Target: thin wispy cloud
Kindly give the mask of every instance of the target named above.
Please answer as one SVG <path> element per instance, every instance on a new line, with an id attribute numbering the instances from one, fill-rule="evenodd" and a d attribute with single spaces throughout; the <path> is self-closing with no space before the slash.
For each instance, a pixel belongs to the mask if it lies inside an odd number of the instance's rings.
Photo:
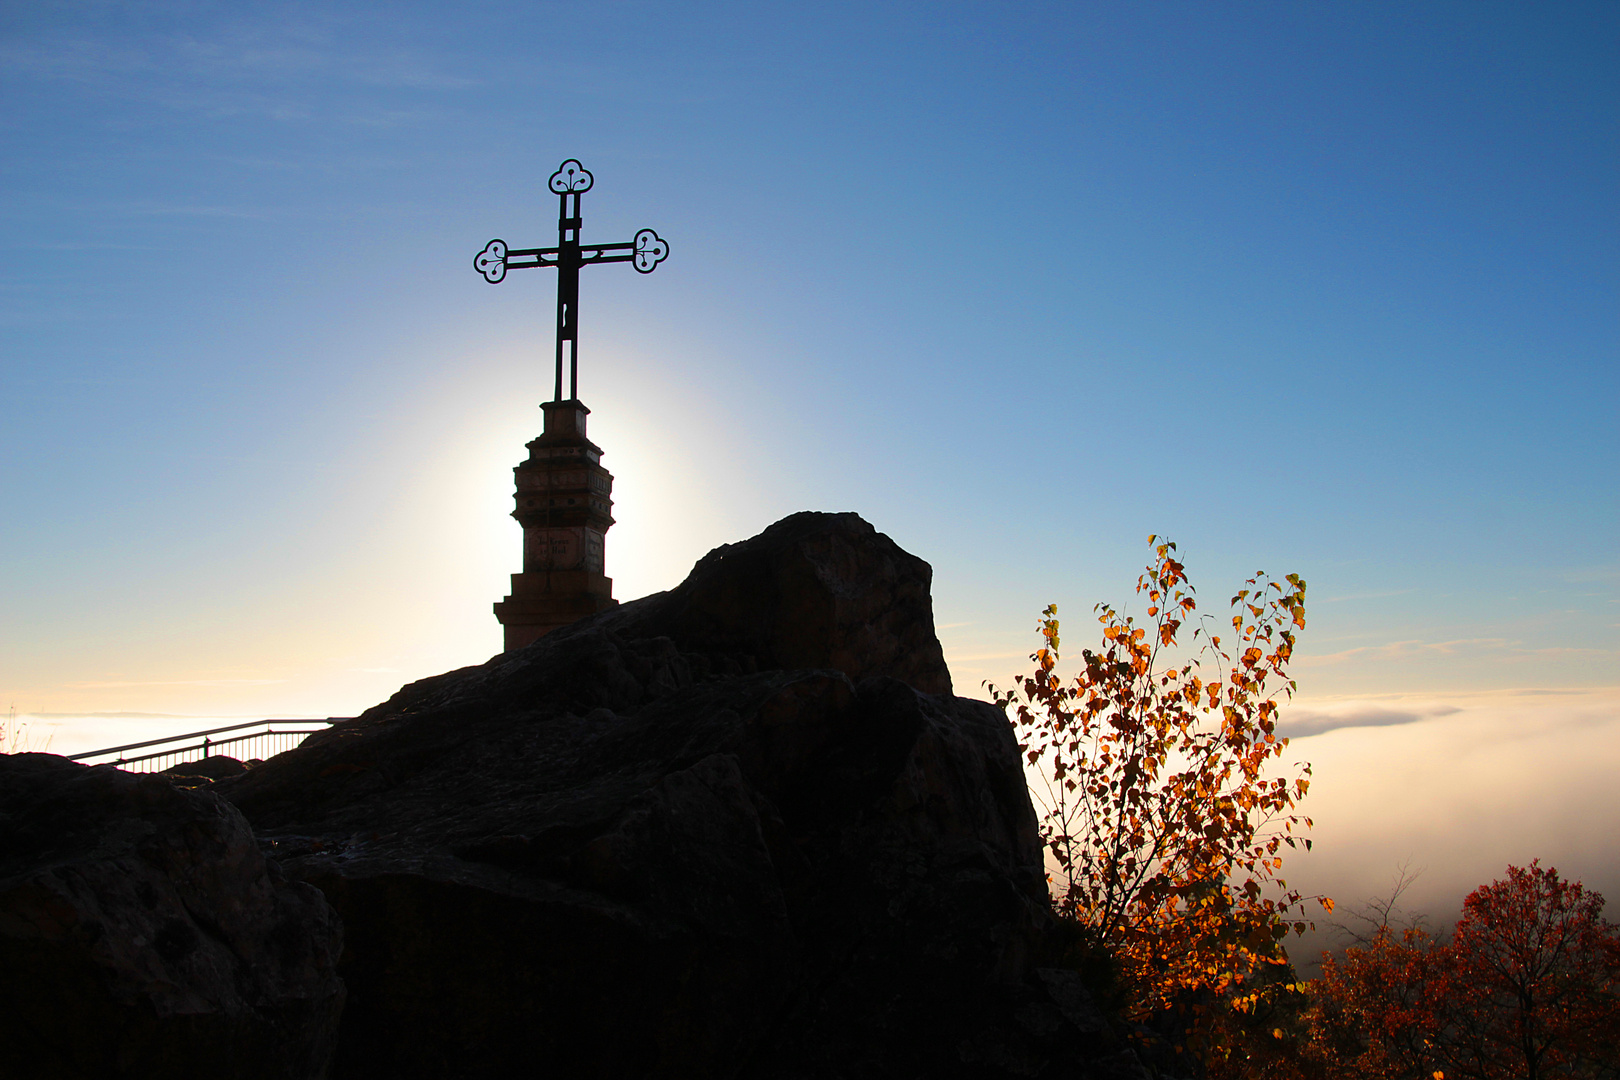
<path id="1" fill-rule="evenodd" d="M 1349 594 L 1329 597 L 1314 602 L 1321 603 L 1333 603 L 1371 599 L 1381 599 L 1410 594 L 1417 590 L 1408 588 L 1404 589 L 1368 592 Z"/>
<path id="2" fill-rule="evenodd" d="M 1380 645 L 1362 646 L 1327 654 L 1301 654 L 1293 661 L 1297 668 L 1332 666 L 1355 661 L 1373 661 L 1392 662 L 1441 657 L 1457 657 L 1494 655 L 1504 663 L 1520 663 L 1538 659 L 1585 657 L 1596 659 L 1617 657 L 1617 649 L 1586 646 L 1560 646 L 1526 647 L 1517 642 L 1502 638 L 1464 638 L 1431 642 L 1414 639 L 1389 642 Z"/>
<path id="3" fill-rule="evenodd" d="M 150 712 L 115 711 L 103 711 L 101 712 L 33 712 L 26 714 L 30 717 L 45 720 L 76 719 L 189 719 L 194 718 L 189 714 Z"/>
<path id="4" fill-rule="evenodd" d="M 222 686 L 273 685 L 284 683 L 284 679 L 198 679 L 194 680 L 121 681 L 74 683 L 66 684 L 70 689 L 104 689 L 161 686 L 201 686 L 205 687 Z"/>
<path id="5" fill-rule="evenodd" d="M 1448 656 L 1471 652 L 1479 652 L 1506 649 L 1510 644 L 1506 638 L 1467 638 L 1433 642 L 1427 642 L 1416 639 L 1397 641 L 1371 646 L 1362 646 L 1327 654 L 1312 655 L 1304 654 L 1295 658 L 1295 664 L 1300 667 L 1336 664 L 1360 658 L 1391 660 L 1432 655 Z"/>
<path id="6" fill-rule="evenodd" d="M 238 207 L 175 204 L 171 205 L 150 205 L 126 208 L 128 213 L 163 216 L 185 216 L 209 218 L 232 218 L 261 220 L 272 216 L 260 210 L 251 210 Z"/>
<path id="7" fill-rule="evenodd" d="M 1561 575 L 1561 579 L 1569 583 L 1584 584 L 1602 584 L 1613 585 L 1620 584 L 1620 565 L 1601 565 L 1574 569 Z"/>
<path id="8" fill-rule="evenodd" d="M 1389 727 L 1416 723 L 1432 718 L 1451 715 L 1463 710 L 1450 704 L 1400 709 L 1367 705 L 1335 711 L 1304 709 L 1284 709 L 1279 726 L 1283 734 L 1292 739 L 1301 739 L 1338 729 L 1362 727 Z"/>
<path id="9" fill-rule="evenodd" d="M 58 252 L 110 251 L 131 252 L 146 252 L 163 250 L 155 246 L 103 241 L 75 242 L 53 241 L 7 245 L 14 250 L 47 251 Z M 8 287 L 0 286 L 0 290 Z"/>
<path id="10" fill-rule="evenodd" d="M 485 79 L 444 70 L 441 59 L 397 46 L 358 51 L 337 43 L 348 39 L 341 26 L 323 27 L 311 23 L 243 24 L 221 27 L 211 35 L 149 35 L 136 40 L 90 39 L 50 39 L 8 43 L 0 47 L 0 64 L 15 76 L 76 85 L 86 91 L 216 118 L 253 115 L 284 122 L 319 120 L 365 126 L 399 126 L 442 116 L 440 109 L 385 106 L 364 100 L 368 92 L 416 91 L 428 94 L 454 93 L 483 84 Z M 334 92 L 345 86 L 359 92 L 360 100 L 336 98 Z"/>

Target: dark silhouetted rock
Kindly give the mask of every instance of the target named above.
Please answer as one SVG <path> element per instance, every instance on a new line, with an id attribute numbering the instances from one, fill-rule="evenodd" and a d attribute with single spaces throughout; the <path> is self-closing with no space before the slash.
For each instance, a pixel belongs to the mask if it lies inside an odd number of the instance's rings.
<path id="1" fill-rule="evenodd" d="M 162 774 L 173 780 L 183 782 L 186 787 L 242 774 L 249 767 L 238 759 L 223 755 L 213 755 L 199 760 L 179 763 L 162 770 Z"/>
<path id="2" fill-rule="evenodd" d="M 856 681 L 875 674 L 895 678 L 927 694 L 950 695 L 953 687 L 933 625 L 930 565 L 905 551 L 856 515 L 805 512 L 789 516 L 748 541 L 719 547 L 701 559 L 682 585 L 614 612 L 604 621 L 629 627 L 639 637 L 669 637 L 681 652 L 734 654 L 749 657 L 759 669 L 825 668 L 841 671 Z"/>
<path id="3" fill-rule="evenodd" d="M 487 663 L 409 685 L 384 704 L 214 788 L 238 804 L 287 871 L 322 888 L 346 924 L 342 971 L 349 993 L 333 1074 L 338 1077 L 952 1077 L 1117 1075 L 1085 1064 L 1118 1048 L 1068 976 L 1037 977 L 1036 956 L 1049 917 L 1037 830 L 1009 722 L 990 704 L 954 697 L 933 628 L 928 567 L 854 515 L 800 514 L 702 559 L 682 586 L 591 617 Z"/>
<path id="4" fill-rule="evenodd" d="M 163 778 L 79 765 L 52 754 L 0 755 L 0 1076 L 39 1078 L 304 1078 L 326 1075 L 344 995 L 335 967 L 341 948 L 341 927 L 319 891 L 306 884 L 285 879 L 277 865 L 265 861 L 245 820 L 233 806 L 209 792 L 181 790 Z"/>

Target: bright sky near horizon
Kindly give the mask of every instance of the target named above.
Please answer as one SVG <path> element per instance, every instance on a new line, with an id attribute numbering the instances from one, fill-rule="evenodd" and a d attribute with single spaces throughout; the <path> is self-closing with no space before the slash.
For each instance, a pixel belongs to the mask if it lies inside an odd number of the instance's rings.
<path id="1" fill-rule="evenodd" d="M 225 716 L 351 716 L 410 680 L 488 658 L 501 640 L 490 606 L 520 566 L 510 477 L 549 393 L 553 275 L 521 273 L 491 288 L 470 265 L 487 240 L 554 244 L 553 169 L 575 156 L 596 176 L 583 205 L 585 241 L 610 243 L 652 226 L 672 248 L 654 275 L 608 266 L 583 273 L 580 390 L 616 485 L 608 568 L 622 600 L 674 585 L 701 554 L 800 509 L 854 510 L 934 566 L 936 616 L 960 693 L 1020 669 L 1042 605 L 1057 601 L 1075 649 L 1097 600 L 1127 601 L 1151 532 L 1172 536 L 1210 607 L 1259 566 L 1310 581 L 1293 729 L 1316 768 L 1317 849 L 1303 882 L 1351 898 L 1378 891 L 1400 860 L 1427 867 L 1435 907 L 1536 854 L 1620 898 L 1620 512 L 1620 4 L 1600 3 L 1084 4 L 36 3 L 0 5 L 0 495 L 0 699 L 66 753 Z"/>

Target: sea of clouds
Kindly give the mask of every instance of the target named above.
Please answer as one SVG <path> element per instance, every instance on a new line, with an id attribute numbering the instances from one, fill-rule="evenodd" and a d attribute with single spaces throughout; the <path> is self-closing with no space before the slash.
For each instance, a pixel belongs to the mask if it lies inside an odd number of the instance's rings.
<path id="1" fill-rule="evenodd" d="M 1350 699 L 1300 699 L 1283 713 L 1282 731 L 1291 737 L 1290 752 L 1313 765 L 1313 783 L 1303 809 L 1314 819 L 1313 851 L 1288 857 L 1284 872 L 1291 884 L 1312 893 L 1324 893 L 1350 908 L 1387 893 L 1403 866 L 1419 876 L 1401 900 L 1408 917 L 1424 916 L 1436 931 L 1450 928 L 1468 891 L 1534 859 L 1603 893 L 1611 902 L 1611 918 L 1620 914 L 1620 737 L 1620 687 L 1573 689 L 1527 689 L 1429 695 L 1400 694 Z M 1307 961 L 1335 938 L 1319 925 L 1319 931 L 1289 948 L 1295 957 Z"/>

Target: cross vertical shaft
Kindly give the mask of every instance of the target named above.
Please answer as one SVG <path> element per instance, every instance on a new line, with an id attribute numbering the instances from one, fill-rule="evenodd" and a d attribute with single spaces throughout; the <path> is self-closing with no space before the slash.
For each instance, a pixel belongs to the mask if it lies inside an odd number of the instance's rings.
<path id="1" fill-rule="evenodd" d="M 579 235 L 582 224 L 578 192 L 566 191 L 559 194 L 559 241 L 557 257 L 558 281 L 555 378 L 554 400 L 563 401 L 563 379 L 564 341 L 568 342 L 569 376 L 569 400 L 578 400 L 577 380 L 578 360 L 577 313 L 581 259 Z"/>

